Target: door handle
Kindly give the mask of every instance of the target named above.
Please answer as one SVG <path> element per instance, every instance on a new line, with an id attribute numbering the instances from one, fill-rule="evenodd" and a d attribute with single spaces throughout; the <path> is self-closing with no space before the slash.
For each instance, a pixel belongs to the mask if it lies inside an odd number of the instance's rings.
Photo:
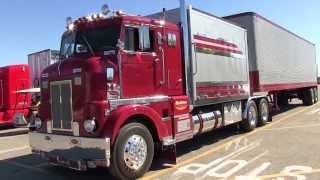
<path id="1" fill-rule="evenodd" d="M 161 60 L 158 58 L 157 58 L 153 60 L 155 61 L 153 62 L 157 63 Z"/>

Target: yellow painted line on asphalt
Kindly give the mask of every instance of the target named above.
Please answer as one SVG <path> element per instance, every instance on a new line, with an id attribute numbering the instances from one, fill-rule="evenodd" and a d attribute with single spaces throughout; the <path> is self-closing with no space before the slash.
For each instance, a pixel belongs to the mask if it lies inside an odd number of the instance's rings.
<path id="1" fill-rule="evenodd" d="M 166 169 L 161 170 L 157 172 L 151 173 L 151 174 L 141 178 L 141 180 L 146 180 L 153 179 L 160 176 L 167 174 L 174 171 L 183 166 L 191 163 L 194 161 L 199 159 L 224 148 L 226 145 L 234 143 L 239 141 L 242 139 L 268 128 L 269 127 L 273 126 L 298 114 L 314 108 L 317 104 L 316 105 L 302 109 L 293 113 L 280 118 L 276 121 L 273 122 L 269 124 L 259 128 L 253 131 L 248 133 L 229 141 L 217 146 L 217 147 L 211 149 L 193 157 L 179 162 L 175 165 L 172 166 Z"/>
<path id="2" fill-rule="evenodd" d="M 280 177 L 285 177 L 299 175 L 304 175 L 311 174 L 320 173 L 320 169 L 314 169 L 312 170 L 307 172 L 303 171 L 294 172 L 286 173 L 279 173 L 267 175 L 263 175 L 256 178 L 256 179 L 260 180 L 273 178 Z"/>

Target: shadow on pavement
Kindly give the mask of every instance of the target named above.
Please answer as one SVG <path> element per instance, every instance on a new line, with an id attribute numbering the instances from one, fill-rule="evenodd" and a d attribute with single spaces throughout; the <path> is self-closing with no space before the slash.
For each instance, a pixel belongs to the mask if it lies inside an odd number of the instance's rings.
<path id="1" fill-rule="evenodd" d="M 9 159 L 0 161 L 0 179 L 4 179 L 13 180 L 17 179 L 32 180 L 44 180 L 42 179 L 51 180 L 58 180 L 62 179 L 71 180 L 86 180 L 91 178 L 96 180 L 109 179 L 113 179 L 107 169 L 103 168 L 91 169 L 87 171 L 83 172 L 76 171 L 61 167 L 56 167 L 48 164 L 37 155 L 27 155 Z M 193 139 L 177 144 L 177 156 L 180 157 L 184 155 L 193 151 L 197 151 L 203 147 L 213 144 L 230 137 L 237 135 L 242 134 L 237 125 L 231 125 L 216 131 L 207 133 L 199 136 Z M 155 160 L 151 168 L 151 171 L 154 171 L 167 168 L 159 159 Z M 282 110 L 273 114 L 276 115 L 304 105 L 298 104 L 290 104 L 289 106 L 282 108 Z"/>

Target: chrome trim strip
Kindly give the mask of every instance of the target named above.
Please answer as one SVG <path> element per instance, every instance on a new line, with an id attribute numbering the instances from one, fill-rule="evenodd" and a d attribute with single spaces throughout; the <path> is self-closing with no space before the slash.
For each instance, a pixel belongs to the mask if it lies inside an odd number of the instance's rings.
<path id="1" fill-rule="evenodd" d="M 185 0 L 180 0 L 180 14 L 181 26 L 183 38 L 183 58 L 185 67 L 185 77 L 186 89 L 186 93 L 189 98 L 189 102 L 193 102 L 194 100 L 194 95 L 192 91 L 192 73 L 191 75 L 192 69 L 190 59 L 191 54 L 191 50 L 189 48 L 190 44 L 191 46 L 190 39 L 191 39 L 189 30 L 188 13 L 188 8 Z M 189 8 L 191 9 L 191 5 Z"/>
<path id="2" fill-rule="evenodd" d="M 162 122 L 163 120 L 164 122 L 172 119 L 170 118 L 172 117 L 165 117 L 167 118 L 162 118 Z"/>
<path id="3" fill-rule="evenodd" d="M 153 96 L 149 97 L 136 98 L 122 99 L 115 99 L 109 100 L 111 109 L 115 109 L 117 106 L 131 104 L 143 104 L 159 102 L 168 101 L 169 97 L 167 96 Z"/>
<path id="4" fill-rule="evenodd" d="M 122 86 L 123 88 L 122 83 L 123 85 L 122 78 L 122 57 L 120 51 L 117 56 L 118 60 L 119 74 L 118 72 L 119 80 L 120 92 L 119 96 L 122 97 L 123 93 Z"/>
<path id="5" fill-rule="evenodd" d="M 176 139 L 171 136 L 166 136 L 168 137 L 164 137 L 162 140 L 162 142 L 163 146 L 167 146 L 174 145 L 176 143 Z"/>
<path id="6" fill-rule="evenodd" d="M 190 119 L 189 113 L 185 114 L 183 114 L 174 116 L 175 119 Z"/>

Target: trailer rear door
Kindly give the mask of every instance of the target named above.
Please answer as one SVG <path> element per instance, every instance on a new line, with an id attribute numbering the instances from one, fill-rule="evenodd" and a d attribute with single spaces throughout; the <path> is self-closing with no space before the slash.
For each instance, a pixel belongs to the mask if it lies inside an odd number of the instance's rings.
<path id="1" fill-rule="evenodd" d="M 187 9 L 187 21 L 189 29 L 189 44 L 190 70 L 188 76 L 190 80 L 189 86 L 193 103 L 196 106 L 212 104 L 249 98 L 248 69 L 246 30 L 210 14 L 194 9 L 190 5 Z"/>

